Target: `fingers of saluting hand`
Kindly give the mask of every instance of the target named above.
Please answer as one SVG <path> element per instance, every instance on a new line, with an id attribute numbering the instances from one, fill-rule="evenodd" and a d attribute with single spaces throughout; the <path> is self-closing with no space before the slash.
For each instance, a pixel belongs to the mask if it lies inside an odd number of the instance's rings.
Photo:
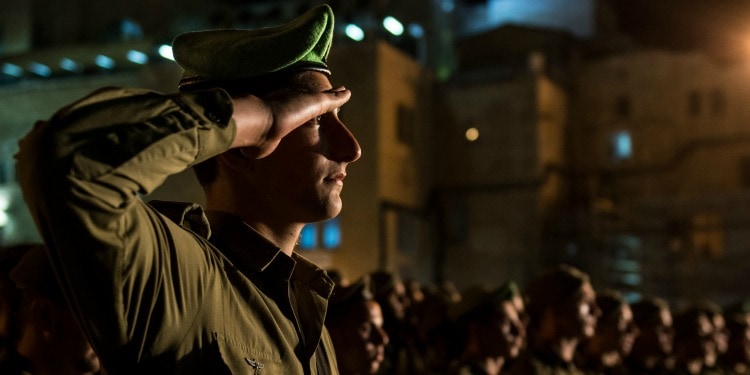
<path id="1" fill-rule="evenodd" d="M 262 157 L 273 151 L 280 140 L 292 131 L 310 120 L 339 108 L 345 104 L 351 97 L 351 92 L 342 86 L 321 92 L 313 92 L 290 89 L 279 90 L 263 98 L 248 96 L 240 98 L 235 98 L 235 112 L 233 116 L 237 124 L 237 134 L 232 147 L 249 147 L 255 149 L 255 157 Z"/>
<path id="2" fill-rule="evenodd" d="M 351 93 L 343 87 L 341 87 L 317 93 L 294 90 L 281 90 L 269 96 L 268 101 L 271 106 L 273 115 L 273 126 L 269 133 L 269 137 L 283 137 L 297 127 L 316 117 L 335 110 L 343 105 L 349 100 Z"/>

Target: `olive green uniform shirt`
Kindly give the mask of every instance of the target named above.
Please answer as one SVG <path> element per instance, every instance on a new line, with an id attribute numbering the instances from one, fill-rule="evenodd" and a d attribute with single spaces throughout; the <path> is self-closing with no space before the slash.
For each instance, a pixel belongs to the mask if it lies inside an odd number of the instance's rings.
<path id="1" fill-rule="evenodd" d="M 162 211 L 173 213 L 167 217 L 139 198 L 157 188 L 167 177 L 228 149 L 236 130 L 232 117 L 232 101 L 222 89 L 168 95 L 141 89 L 104 88 L 59 111 L 49 122 L 39 122 L 20 143 L 16 169 L 25 199 L 38 228 L 50 250 L 50 256 L 68 298 L 100 358 L 107 374 L 337 374 L 333 346 L 323 324 L 333 283 L 325 272 L 300 256 L 289 257 L 238 218 L 225 213 L 208 212 L 209 222 L 197 205 L 158 204 Z"/>

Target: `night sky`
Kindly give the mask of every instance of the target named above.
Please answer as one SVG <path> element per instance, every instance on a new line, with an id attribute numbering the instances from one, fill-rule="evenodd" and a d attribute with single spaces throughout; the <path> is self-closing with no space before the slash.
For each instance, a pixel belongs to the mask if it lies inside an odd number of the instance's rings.
<path id="1" fill-rule="evenodd" d="M 645 45 L 683 49 L 700 48 L 721 59 L 740 59 L 750 57 L 750 1 L 743 0 L 613 0 L 619 12 L 621 28 L 632 36 L 638 42 Z"/>

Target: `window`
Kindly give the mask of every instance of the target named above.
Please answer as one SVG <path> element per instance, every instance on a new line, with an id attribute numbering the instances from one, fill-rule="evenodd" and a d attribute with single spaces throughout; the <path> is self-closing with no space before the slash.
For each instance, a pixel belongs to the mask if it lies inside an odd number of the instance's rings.
<path id="1" fill-rule="evenodd" d="M 317 248 L 318 242 L 317 227 L 317 223 L 311 223 L 305 225 L 302 230 L 300 234 L 299 243 L 299 248 L 309 250 Z"/>
<path id="2" fill-rule="evenodd" d="M 334 249 L 340 247 L 341 243 L 341 231 L 340 222 L 338 218 L 334 218 L 322 223 L 322 242 L 323 248 L 328 249 Z"/>
<path id="3" fill-rule="evenodd" d="M 612 134 L 610 139 L 611 155 L 612 160 L 617 161 L 629 160 L 632 156 L 632 142 L 630 134 L 627 130 L 621 130 Z"/>
<path id="4" fill-rule="evenodd" d="M 334 218 L 321 223 L 310 223 L 305 225 L 302 230 L 298 242 L 299 248 L 303 250 L 311 250 L 320 249 L 331 250 L 339 248 L 341 245 L 342 239 L 340 221 L 338 218 Z"/>
<path id="5" fill-rule="evenodd" d="M 692 219 L 692 242 L 693 248 L 696 254 L 715 258 L 721 258 L 724 254 L 724 231 L 721 216 L 714 214 L 704 214 L 695 214 Z"/>

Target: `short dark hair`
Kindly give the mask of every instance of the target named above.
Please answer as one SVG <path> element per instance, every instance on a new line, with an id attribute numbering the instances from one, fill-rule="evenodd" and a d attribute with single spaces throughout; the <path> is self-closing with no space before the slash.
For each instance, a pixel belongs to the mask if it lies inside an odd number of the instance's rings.
<path id="1" fill-rule="evenodd" d="M 631 305 L 634 320 L 639 327 L 645 327 L 656 323 L 659 319 L 659 315 L 663 309 L 671 313 L 671 309 L 667 301 L 658 297 L 646 297 L 632 304 Z"/>

